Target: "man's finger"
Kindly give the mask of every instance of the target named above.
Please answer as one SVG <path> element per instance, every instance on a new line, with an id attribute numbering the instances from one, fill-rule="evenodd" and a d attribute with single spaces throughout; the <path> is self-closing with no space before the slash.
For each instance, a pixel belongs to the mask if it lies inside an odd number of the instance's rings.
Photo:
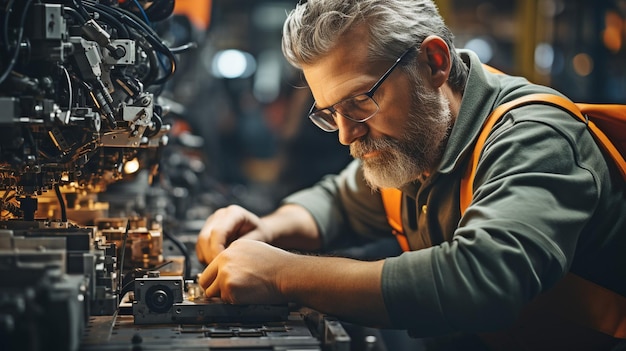
<path id="1" fill-rule="evenodd" d="M 221 232 L 215 228 L 211 230 L 210 236 L 208 241 L 208 245 L 205 245 L 205 257 L 207 261 L 211 261 L 220 253 L 225 249 L 226 245 L 226 235 L 223 231 Z"/>
<path id="2" fill-rule="evenodd" d="M 198 280 L 198 284 L 205 289 L 211 285 L 215 280 L 216 279 L 218 270 L 217 269 L 217 263 L 216 265 L 214 261 L 208 265 L 200 276 Z"/>
<path id="3" fill-rule="evenodd" d="M 220 297 L 220 290 L 218 285 L 216 281 L 214 281 L 209 287 L 205 289 L 205 296 L 208 297 Z"/>
<path id="4" fill-rule="evenodd" d="M 204 251 L 204 247 L 208 245 L 205 244 L 206 239 L 205 241 L 200 235 L 197 240 L 195 245 L 197 257 L 200 262 L 204 264 L 208 263 Z"/>

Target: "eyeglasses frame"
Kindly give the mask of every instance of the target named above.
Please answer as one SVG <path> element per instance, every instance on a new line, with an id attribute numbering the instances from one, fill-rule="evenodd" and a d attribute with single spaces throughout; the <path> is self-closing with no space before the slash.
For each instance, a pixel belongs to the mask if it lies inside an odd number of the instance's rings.
<path id="1" fill-rule="evenodd" d="M 321 129 L 328 132 L 333 132 L 338 130 L 338 127 L 331 130 L 327 128 L 322 128 L 319 124 L 315 122 L 315 113 L 325 110 L 328 110 L 333 118 L 337 111 L 334 106 L 336 106 L 346 101 L 354 98 L 358 96 L 364 95 L 371 99 L 377 107 L 377 110 L 369 116 L 360 120 L 354 119 L 347 115 L 342 114 L 343 117 L 351 121 L 358 123 L 363 123 L 370 119 L 379 112 L 380 107 L 373 96 L 377 90 L 390 75 L 403 59 L 407 56 L 409 52 L 413 51 L 415 47 L 411 47 L 401 54 L 392 65 L 377 81 L 367 92 L 353 95 L 325 108 L 316 109 L 316 102 L 313 103 L 307 115 L 312 122 Z"/>

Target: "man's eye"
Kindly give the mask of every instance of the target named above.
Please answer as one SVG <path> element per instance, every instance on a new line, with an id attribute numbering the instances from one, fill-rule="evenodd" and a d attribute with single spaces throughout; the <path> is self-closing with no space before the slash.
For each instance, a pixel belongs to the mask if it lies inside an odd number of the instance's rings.
<path id="1" fill-rule="evenodd" d="M 368 105 L 369 99 L 367 96 L 361 95 L 360 96 L 354 97 L 350 99 L 343 102 L 341 107 L 345 109 L 360 109 L 364 108 L 364 106 Z"/>
<path id="2" fill-rule="evenodd" d="M 366 103 L 368 102 L 370 98 L 366 95 L 359 95 L 357 96 L 352 98 L 354 104 L 359 104 Z"/>

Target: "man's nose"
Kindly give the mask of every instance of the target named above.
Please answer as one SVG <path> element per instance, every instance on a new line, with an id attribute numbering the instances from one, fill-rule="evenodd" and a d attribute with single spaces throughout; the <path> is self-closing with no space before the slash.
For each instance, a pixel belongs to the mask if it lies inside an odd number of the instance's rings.
<path id="1" fill-rule="evenodd" d="M 356 122 L 350 120 L 346 118 L 337 111 L 336 122 L 339 129 L 338 130 L 339 140 L 341 144 L 345 145 L 349 145 L 356 140 L 367 134 L 368 130 L 366 123 Z"/>

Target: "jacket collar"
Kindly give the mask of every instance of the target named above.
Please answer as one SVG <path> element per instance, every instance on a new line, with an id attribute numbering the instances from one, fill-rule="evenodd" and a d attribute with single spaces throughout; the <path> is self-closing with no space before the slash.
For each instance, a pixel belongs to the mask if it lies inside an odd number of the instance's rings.
<path id="1" fill-rule="evenodd" d="M 484 122 L 497 103 L 497 98 L 501 89 L 500 81 L 495 74 L 486 71 L 476 54 L 467 50 L 458 50 L 462 60 L 469 66 L 469 74 L 463 95 L 459 113 L 452 128 L 448 142 L 444 151 L 438 172 L 441 173 L 449 173 L 458 168 L 460 163 L 464 160 L 466 155 L 471 152 L 471 148 L 481 129 Z"/>

